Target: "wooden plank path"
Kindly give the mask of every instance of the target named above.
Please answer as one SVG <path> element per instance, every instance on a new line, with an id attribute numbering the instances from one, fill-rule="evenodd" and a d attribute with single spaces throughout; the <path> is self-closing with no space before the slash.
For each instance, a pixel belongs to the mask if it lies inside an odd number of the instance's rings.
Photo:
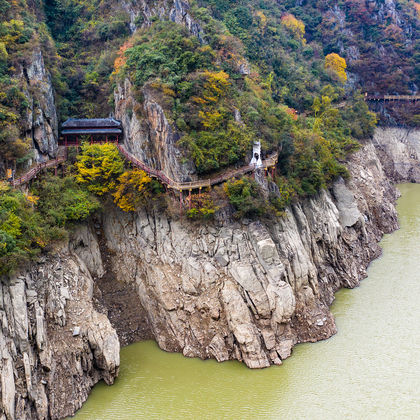
<path id="1" fill-rule="evenodd" d="M 365 95 L 365 101 L 410 101 L 415 102 L 420 100 L 420 95 Z"/>
<path id="2" fill-rule="evenodd" d="M 217 177 L 188 182 L 180 182 L 173 180 L 161 171 L 151 168 L 131 154 L 126 149 L 122 144 L 118 144 L 117 146 L 121 154 L 136 167 L 145 171 L 150 176 L 159 179 L 162 183 L 175 190 L 179 191 L 199 189 L 222 183 L 230 179 L 243 174 L 251 172 L 255 169 L 255 165 L 249 165 L 227 172 L 225 172 Z M 263 167 L 266 168 L 274 167 L 276 165 L 278 157 L 278 153 L 274 153 L 263 161 Z"/>
<path id="3" fill-rule="evenodd" d="M 56 159 L 52 159 L 41 163 L 37 165 L 20 177 L 12 181 L 11 184 L 15 188 L 27 183 L 32 179 L 40 172 L 45 169 L 51 168 L 55 168 L 66 160 L 66 153 L 62 154 L 58 154 Z"/>
<path id="4" fill-rule="evenodd" d="M 249 165 L 223 173 L 213 178 L 199 180 L 188 182 L 179 182 L 170 178 L 163 172 L 150 167 L 130 153 L 126 149 L 122 144 L 117 144 L 118 149 L 123 156 L 136 167 L 145 171 L 150 176 L 156 178 L 161 182 L 171 188 L 178 191 L 200 189 L 222 183 L 232 178 L 251 172 L 255 169 L 255 165 Z M 38 173 L 45 169 L 57 167 L 65 161 L 67 156 L 64 145 L 59 148 L 59 152 L 56 159 L 52 159 L 37 165 L 20 177 L 12 181 L 11 186 L 18 187 L 29 182 L 31 179 L 35 178 Z M 263 161 L 263 168 L 267 169 L 275 166 L 278 158 L 278 153 L 274 153 Z"/>

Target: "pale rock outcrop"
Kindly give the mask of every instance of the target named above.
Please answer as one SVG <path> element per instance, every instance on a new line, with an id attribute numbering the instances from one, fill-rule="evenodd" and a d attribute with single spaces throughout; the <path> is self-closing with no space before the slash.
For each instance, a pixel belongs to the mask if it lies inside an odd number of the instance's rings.
<path id="1" fill-rule="evenodd" d="M 129 80 L 125 79 L 124 83 L 118 85 L 114 93 L 116 118 L 122 121 L 124 129 L 124 143 L 130 152 L 150 167 L 161 170 L 170 178 L 179 181 L 190 181 L 196 177 L 194 164 L 189 161 L 182 163 L 182 154 L 176 144 L 180 137 L 173 126 L 169 123 L 161 106 L 153 96 L 152 90 L 144 89 L 144 101 L 141 105 L 135 97 L 132 86 Z"/>
<path id="2" fill-rule="evenodd" d="M 112 207 L 103 219 L 103 241 L 107 244 L 109 260 L 118 281 L 136 285 L 141 303 L 147 314 L 151 331 L 161 348 L 170 351 L 178 351 L 189 357 L 214 358 L 218 360 L 237 359 L 254 368 L 277 364 L 290 355 L 291 349 L 296 343 L 326 338 L 337 331 L 329 308 L 335 293 L 340 287 L 355 287 L 365 275 L 367 264 L 381 253 L 377 243 L 384 232 L 390 232 L 397 227 L 396 214 L 393 204 L 396 197 L 395 191 L 384 173 L 373 144 L 369 143 L 350 158 L 348 165 L 351 173 L 350 181 L 338 181 L 330 191 L 322 191 L 317 196 L 294 204 L 286 210 L 284 217 L 267 224 L 261 221 L 243 224 L 227 220 L 197 227 L 189 222 L 173 219 L 162 213 L 124 214 Z"/>
<path id="3" fill-rule="evenodd" d="M 80 225 L 73 233 L 69 244 L 69 248 L 83 260 L 92 276 L 97 277 L 101 277 L 106 273 L 103 264 L 101 254 L 94 230 L 93 225 Z"/>
<path id="4" fill-rule="evenodd" d="M 199 23 L 194 20 L 189 13 L 190 6 L 187 1 L 179 0 L 173 0 L 173 6 L 169 13 L 169 19 L 172 21 L 185 26 L 191 34 L 197 37 L 201 43 L 204 43 L 203 31 Z"/>
<path id="5" fill-rule="evenodd" d="M 336 202 L 337 207 L 339 211 L 339 218 L 342 225 L 346 227 L 350 227 L 360 220 L 362 216 L 357 206 L 354 195 L 345 184 L 343 180 L 336 182 L 333 186 L 333 192 Z"/>
<path id="6" fill-rule="evenodd" d="M 377 147 L 379 152 L 382 152 L 382 160 L 388 176 L 398 181 L 405 181 L 403 180 L 418 182 L 420 181 L 420 166 L 419 162 L 420 150 L 420 130 L 413 129 L 407 130 L 396 128 L 377 128 L 374 137 L 373 142 Z"/>
<path id="7" fill-rule="evenodd" d="M 99 313 L 93 308 L 92 299 L 93 281 L 84 263 L 74 254 L 63 249 L 54 256 L 44 257 L 27 271 L 15 276 L 1 278 L 0 289 L 0 319 L 1 391 L 0 418 L 9 420 L 32 419 L 59 419 L 73 414 L 81 405 L 87 397 L 92 386 L 102 378 L 110 385 L 118 374 L 119 362 L 119 343 L 117 335 L 105 315 Z M 72 333 L 75 327 L 80 328 L 80 334 L 74 337 Z"/>
<path id="8" fill-rule="evenodd" d="M 130 1 L 122 1 L 121 6 L 128 14 L 130 18 L 129 26 L 132 33 L 133 33 L 142 25 L 147 26 L 151 24 L 151 20 L 153 17 L 157 17 L 161 20 L 169 20 L 185 26 L 191 34 L 197 37 L 201 43 L 204 43 L 204 34 L 201 25 L 190 15 L 190 3 L 186 0 L 161 0 L 157 1 L 153 0 L 132 0 Z"/>

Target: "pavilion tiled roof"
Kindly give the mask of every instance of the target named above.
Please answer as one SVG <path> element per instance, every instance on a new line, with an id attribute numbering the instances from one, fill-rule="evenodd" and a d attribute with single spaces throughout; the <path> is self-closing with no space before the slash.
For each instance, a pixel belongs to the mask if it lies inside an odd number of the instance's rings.
<path id="1" fill-rule="evenodd" d="M 108 118 L 86 119 L 75 119 L 71 118 L 66 121 L 62 124 L 62 129 L 81 129 L 106 128 L 104 129 L 113 128 L 120 128 L 121 130 L 122 125 L 120 121 L 118 121 L 113 118 Z"/>
<path id="2" fill-rule="evenodd" d="M 116 134 L 121 134 L 122 132 L 123 131 L 119 128 L 91 128 L 87 129 L 83 128 L 75 128 L 73 129 L 65 129 L 61 131 L 62 136 L 63 135 L 76 135 L 74 134 L 83 135 L 98 135 L 103 134 L 107 135 L 107 134 L 111 135 Z"/>

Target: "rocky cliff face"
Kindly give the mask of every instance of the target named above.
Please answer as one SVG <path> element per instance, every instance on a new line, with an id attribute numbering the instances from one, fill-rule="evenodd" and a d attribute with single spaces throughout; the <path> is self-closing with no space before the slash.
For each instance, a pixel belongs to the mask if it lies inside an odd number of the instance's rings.
<path id="1" fill-rule="evenodd" d="M 35 154 L 35 160 L 40 161 L 56 156 L 57 149 L 58 129 L 58 123 L 51 77 L 48 71 L 45 67 L 43 56 L 41 50 L 36 49 L 30 58 L 28 66 L 22 69 L 23 75 L 25 79 L 27 88 L 26 93 L 27 98 L 30 105 L 27 113 L 26 128 L 26 134 L 32 138 Z"/>
<path id="2" fill-rule="evenodd" d="M 244 361 L 249 367 L 259 368 L 277 364 L 290 355 L 292 347 L 298 342 L 319 340 L 330 336 L 337 331 L 329 309 L 335 291 L 342 287 L 355 287 L 365 275 L 367 264 L 381 253 L 377 244 L 383 233 L 397 229 L 396 213 L 393 205 L 395 193 L 383 170 L 373 145 L 369 144 L 353 156 L 349 164 L 352 176 L 347 185 L 342 181 L 335 184 L 331 191 L 324 191 L 317 197 L 294 205 L 287 210 L 285 217 L 270 225 L 257 221 L 242 225 L 228 221 L 206 226 L 195 226 L 190 223 L 173 220 L 161 214 L 148 214 L 143 212 L 130 216 L 110 209 L 103 221 L 104 235 L 118 281 L 135 284 L 151 330 L 160 347 L 169 351 L 178 351 L 189 357 L 214 358 L 220 361 L 234 359 Z"/>
<path id="3" fill-rule="evenodd" d="M 203 31 L 199 23 L 194 20 L 189 12 L 190 10 L 190 5 L 188 1 L 176 0 L 161 0 L 157 1 L 145 0 L 136 0 L 132 1 L 122 1 L 121 6 L 130 16 L 130 29 L 133 34 L 140 26 L 150 26 L 152 17 L 157 17 L 161 20 L 170 20 L 173 22 L 184 25 L 190 32 L 192 34 L 198 37 L 201 42 L 203 42 Z"/>
<path id="4" fill-rule="evenodd" d="M 366 273 L 368 263 L 380 254 L 378 243 L 383 233 L 391 232 L 398 227 L 394 204 L 396 193 L 388 176 L 396 176 L 398 181 L 416 179 L 419 162 L 413 152 L 420 144 L 420 133 L 401 130 L 378 130 L 374 140 L 352 156 L 348 164 L 352 176 L 347 182 L 338 181 L 330 190 L 288 208 L 284 217 L 269 225 L 261 221 L 239 223 L 226 220 L 204 226 L 173 219 L 161 213 L 127 214 L 111 209 L 92 226 L 84 226 L 75 232 L 68 248 L 42 260 L 25 273 L 2 281 L 0 291 L 0 350 L 2 355 L 0 419 L 61 418 L 74 412 L 86 398 L 91 387 L 102 378 L 110 384 L 118 373 L 119 345 L 117 334 L 110 324 L 110 319 L 124 344 L 152 336 L 164 350 L 181 352 L 188 357 L 214 358 L 219 361 L 238 359 L 254 369 L 282 363 L 296 343 L 324 339 L 335 333 L 336 329 L 329 307 L 338 288 L 357 286 Z M 405 165 L 408 158 L 411 166 Z"/>
<path id="5" fill-rule="evenodd" d="M 162 107 L 154 97 L 153 90 L 143 89 L 144 100 L 142 104 L 138 102 L 133 92 L 132 84 L 127 78 L 123 84 L 118 85 L 114 93 L 116 118 L 122 121 L 124 129 L 124 141 L 129 151 L 150 167 L 161 170 L 170 178 L 179 181 L 190 181 L 195 178 L 195 168 L 193 163 L 189 161 L 182 163 L 182 155 L 176 144 L 180 137 L 173 125 L 168 122 Z"/>
<path id="6" fill-rule="evenodd" d="M 16 71 L 13 77 L 19 81 L 19 85 L 26 99 L 28 105 L 23 115 L 23 120 L 20 121 L 20 138 L 30 139 L 31 145 L 32 157 L 27 162 L 28 167 L 34 162 L 41 162 L 55 157 L 57 153 L 58 125 L 58 121 L 53 88 L 50 74 L 46 68 L 42 52 L 39 46 L 36 45 L 31 54 L 25 61 L 16 66 Z M 0 156 L 0 173 L 4 173 L 7 166 L 3 156 Z"/>
<path id="7" fill-rule="evenodd" d="M 419 163 L 420 151 L 419 130 L 402 130 L 398 128 L 377 128 L 373 141 L 376 147 L 378 155 L 380 156 L 385 172 L 388 177 L 396 182 L 420 182 L 420 167 Z"/>
<path id="8" fill-rule="evenodd" d="M 119 343 L 117 335 L 106 317 L 94 310 L 92 303 L 93 281 L 88 269 L 81 259 L 73 252 L 63 249 L 54 255 L 42 259 L 28 271 L 12 278 L 2 278 L 0 286 L 0 353 L 3 361 L 0 367 L 1 377 L 0 419 L 58 419 L 73 414 L 87 397 L 92 386 L 102 378 L 110 385 L 118 373 L 119 361 Z"/>

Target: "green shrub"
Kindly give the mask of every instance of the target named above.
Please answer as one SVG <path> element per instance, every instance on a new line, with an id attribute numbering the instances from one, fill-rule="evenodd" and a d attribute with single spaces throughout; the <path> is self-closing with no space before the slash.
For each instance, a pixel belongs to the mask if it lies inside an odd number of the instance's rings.
<path id="1" fill-rule="evenodd" d="M 100 208 L 100 204 L 96 197 L 91 194 L 84 188 L 79 185 L 73 176 L 69 176 L 62 178 L 47 175 L 34 183 L 33 192 L 38 196 L 37 205 L 37 209 L 51 226 L 65 227 L 69 227 L 71 223 L 84 220 L 90 215 Z"/>
<path id="2" fill-rule="evenodd" d="M 248 217 L 250 218 L 262 216 L 266 208 L 266 203 L 256 182 L 246 177 L 244 177 L 238 180 L 229 181 L 224 184 L 224 190 L 231 204 L 235 210 L 234 217 L 237 218 Z"/>

